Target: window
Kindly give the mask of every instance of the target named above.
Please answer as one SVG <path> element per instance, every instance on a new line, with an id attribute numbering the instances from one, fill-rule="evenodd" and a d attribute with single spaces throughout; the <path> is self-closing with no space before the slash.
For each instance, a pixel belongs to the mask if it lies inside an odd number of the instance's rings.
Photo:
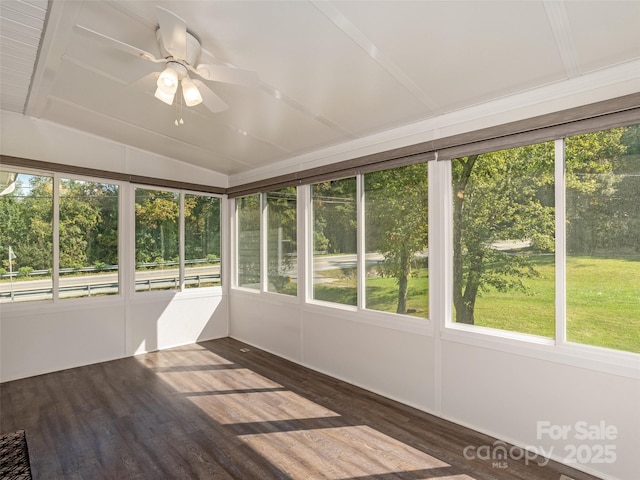
<path id="1" fill-rule="evenodd" d="M 545 143 L 454 159 L 452 163 L 453 223 L 453 285 L 454 321 L 461 324 L 476 325 L 552 338 L 555 336 L 555 271 L 554 248 L 555 223 L 554 206 L 554 143 Z"/>
<path id="2" fill-rule="evenodd" d="M 567 229 L 566 252 L 566 321 L 567 341 L 640 353 L 640 124 L 619 128 L 566 138 L 566 211 Z"/>
<path id="3" fill-rule="evenodd" d="M 366 308 L 427 318 L 428 314 L 428 258 L 427 254 L 428 222 L 428 165 L 424 163 L 410 166 L 364 174 L 365 194 L 365 240 L 366 262 Z"/>
<path id="4" fill-rule="evenodd" d="M 174 192 L 141 188 L 135 188 L 135 257 L 136 261 L 135 282 L 137 291 L 176 289 L 180 287 L 179 272 L 179 215 L 180 211 L 179 194 Z"/>
<path id="5" fill-rule="evenodd" d="M 257 194 L 236 199 L 237 217 L 237 285 L 241 287 L 256 289 L 260 290 L 260 220 L 261 216 L 260 207 L 260 195 Z"/>
<path id="6" fill-rule="evenodd" d="M 184 194 L 185 235 L 185 288 L 193 288 L 220 285 L 220 265 L 221 253 L 220 230 L 220 198 L 193 194 Z"/>
<path id="7" fill-rule="evenodd" d="M 0 303 L 35 300 L 52 300 L 113 295 L 121 294 L 120 271 L 121 216 L 119 212 L 124 184 L 98 180 L 70 178 L 57 174 L 41 174 L 3 167 L 0 171 Z M 142 291 L 205 287 L 220 285 L 221 226 L 220 221 L 221 199 L 207 194 L 186 193 L 140 187 L 135 189 L 135 290 Z"/>
<path id="8" fill-rule="evenodd" d="M 357 306 L 357 208 L 356 177 L 342 179 L 311 185 L 313 233 L 313 286 L 312 299 Z"/>
<path id="9" fill-rule="evenodd" d="M 53 261 L 53 180 L 52 176 L 30 174 L 2 169 L 0 175 L 0 302 L 11 302 L 53 299 L 53 283 L 52 279 Z"/>
<path id="10" fill-rule="evenodd" d="M 267 224 L 267 291 L 291 295 L 297 295 L 297 199 L 295 186 L 281 189 L 265 193 Z"/>
<path id="11" fill-rule="evenodd" d="M 59 225 L 59 249 L 60 253 L 59 268 L 60 275 L 59 296 L 63 298 L 114 294 L 118 293 L 118 230 L 119 186 L 105 183 L 67 179 L 60 179 Z"/>

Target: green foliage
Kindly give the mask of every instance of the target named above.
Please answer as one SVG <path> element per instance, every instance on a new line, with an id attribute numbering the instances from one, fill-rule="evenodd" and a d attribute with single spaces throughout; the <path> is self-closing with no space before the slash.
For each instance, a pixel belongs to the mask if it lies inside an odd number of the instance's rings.
<path id="1" fill-rule="evenodd" d="M 185 260 L 208 258 L 220 258 L 220 199 L 215 197 L 185 194 L 184 198 L 185 232 Z"/>
<path id="2" fill-rule="evenodd" d="M 93 267 L 99 272 L 105 269 L 106 265 L 106 263 L 104 262 L 94 262 Z"/>
<path id="3" fill-rule="evenodd" d="M 267 215 L 267 262 L 268 290 L 280 293 L 289 293 L 288 285 L 290 281 L 289 273 L 297 258 L 297 192 L 295 187 L 287 187 L 266 193 Z"/>
<path id="4" fill-rule="evenodd" d="M 409 166 L 370 173 L 365 175 L 365 214 L 366 248 L 367 252 L 380 252 L 385 259 L 379 267 L 379 272 L 382 277 L 394 277 L 398 285 L 397 305 L 396 312 L 403 314 L 407 312 L 407 302 L 408 282 L 416 254 L 426 249 L 428 245 L 428 164 L 418 164 Z"/>
<path id="5" fill-rule="evenodd" d="M 18 269 L 18 275 L 21 277 L 28 277 L 34 270 L 32 267 L 28 266 L 23 266 Z"/>
<path id="6" fill-rule="evenodd" d="M 242 286 L 251 286 L 259 284 L 260 280 L 260 196 L 256 194 L 237 199 L 238 241 L 238 283 Z"/>
<path id="7" fill-rule="evenodd" d="M 603 139 L 603 132 L 581 135 L 567 139 L 567 161 L 579 167 L 572 174 L 572 188 L 567 191 L 567 228 L 568 236 L 567 249 L 569 253 L 581 255 L 607 254 L 614 251 L 620 254 L 631 254 L 640 252 L 640 214 L 637 200 L 640 193 L 640 153 L 628 154 L 640 150 L 640 137 L 638 137 L 638 125 L 625 128 L 613 129 L 607 132 L 608 136 Z M 600 145 L 604 151 L 593 151 L 593 145 Z M 584 158 L 583 150 L 588 150 L 592 157 Z"/>
<path id="8" fill-rule="evenodd" d="M 357 226 L 356 203 L 356 177 L 350 177 L 339 180 L 324 182 L 312 185 L 314 236 L 314 252 L 325 252 L 333 254 L 356 252 L 356 232 Z"/>
<path id="9" fill-rule="evenodd" d="M 135 205 L 136 221 L 136 264 L 155 262 L 178 255 L 179 229 L 179 205 L 177 193 L 137 188 L 135 193 L 136 201 Z"/>
<path id="10" fill-rule="evenodd" d="M 457 322 L 475 324 L 475 306 L 478 295 L 491 289 L 503 292 L 514 290 L 528 292 L 527 284 L 539 274 L 529 255 L 501 251 L 495 246 L 503 240 L 527 240 L 534 252 L 554 252 L 554 148 L 552 142 L 454 159 L 452 165 L 454 197 L 453 220 L 454 254 L 454 302 Z M 638 161 L 627 162 L 623 156 L 627 151 L 636 151 L 638 138 L 638 125 L 570 137 L 566 142 L 566 167 L 568 252 L 576 254 L 591 254 L 601 251 L 640 251 L 640 216 L 635 199 L 640 191 Z"/>
<path id="11" fill-rule="evenodd" d="M 554 245 L 554 216 L 553 195 L 554 169 L 554 143 L 545 143 L 456 159 L 452 161 L 453 192 L 454 282 L 453 296 L 457 322 L 474 323 L 475 302 L 480 291 L 489 287 L 501 290 L 514 288 L 525 289 L 520 279 L 536 275 L 527 256 L 509 255 L 494 247 L 497 242 L 508 240 L 530 240 L 534 250 L 552 252 Z"/>
<path id="12" fill-rule="evenodd" d="M 51 269 L 53 257 L 53 233 L 52 229 L 53 209 L 53 186 L 51 177 L 42 176 L 38 177 L 19 174 L 16 181 L 16 189 L 11 194 L 0 196 L 0 251 L 4 257 L 8 252 L 9 246 L 12 246 L 16 257 L 13 261 L 14 270 L 21 266 L 28 266 L 36 270 Z"/>

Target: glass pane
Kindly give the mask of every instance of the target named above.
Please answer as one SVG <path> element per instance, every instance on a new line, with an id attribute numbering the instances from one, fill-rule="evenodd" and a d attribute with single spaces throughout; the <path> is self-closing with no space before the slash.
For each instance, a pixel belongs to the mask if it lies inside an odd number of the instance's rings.
<path id="1" fill-rule="evenodd" d="M 135 275 L 136 291 L 179 289 L 179 194 L 171 192 L 136 188 L 135 193 L 135 205 L 136 271 Z"/>
<path id="2" fill-rule="evenodd" d="M 356 252 L 357 240 L 356 177 L 320 183 L 312 185 L 313 235 L 313 289 L 312 298 L 319 300 L 349 305 L 357 305 L 357 263 Z"/>
<path id="3" fill-rule="evenodd" d="M 118 185 L 63 179 L 60 182 L 59 230 L 60 240 L 60 276 L 59 297 L 63 298 L 118 294 L 118 278 Z"/>
<path id="4" fill-rule="evenodd" d="M 566 292 L 567 338 L 573 342 L 640 353 L 640 124 L 626 127 L 571 137 L 566 142 L 567 200 L 567 250 Z"/>
<path id="5" fill-rule="evenodd" d="M 53 181 L 52 177 L 0 170 L 0 302 L 10 302 L 52 299 L 53 237 Z"/>
<path id="6" fill-rule="evenodd" d="M 546 143 L 454 159 L 452 163 L 453 197 L 453 296 L 456 322 L 548 337 L 555 337 L 554 182 L 554 143 Z"/>
<path id="7" fill-rule="evenodd" d="M 267 262 L 268 274 L 267 291 L 292 295 L 297 295 L 297 203 L 295 187 L 288 187 L 279 190 L 266 193 L 268 234 L 267 239 L 267 251 L 268 257 Z"/>
<path id="8" fill-rule="evenodd" d="M 185 288 L 193 288 L 220 285 L 220 199 L 215 197 L 185 194 L 184 200 L 185 228 Z"/>
<path id="9" fill-rule="evenodd" d="M 238 242 L 237 244 L 238 262 L 237 268 L 238 276 L 238 286 L 255 289 L 260 289 L 260 196 L 258 194 L 240 198 L 237 199 Z"/>
<path id="10" fill-rule="evenodd" d="M 366 308 L 427 318 L 428 314 L 428 210 L 428 167 L 426 163 L 365 174 L 365 240 L 367 269 L 366 278 Z"/>

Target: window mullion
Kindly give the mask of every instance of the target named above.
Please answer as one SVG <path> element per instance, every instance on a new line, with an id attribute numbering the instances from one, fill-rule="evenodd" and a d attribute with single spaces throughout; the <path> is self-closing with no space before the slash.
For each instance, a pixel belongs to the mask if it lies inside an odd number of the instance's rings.
<path id="1" fill-rule="evenodd" d="M 357 225 L 356 232 L 356 256 L 357 260 L 356 265 L 357 291 L 357 307 L 361 309 L 366 309 L 366 259 L 365 240 L 366 236 L 365 227 L 365 214 L 364 210 L 365 206 L 364 197 L 364 174 L 358 174 L 356 178 L 356 221 Z"/>
<path id="2" fill-rule="evenodd" d="M 179 195 L 179 249 L 179 277 L 180 291 L 185 290 L 185 195 L 183 191 Z"/>
<path id="3" fill-rule="evenodd" d="M 267 193 L 262 193 L 260 196 L 260 209 L 259 240 L 260 278 L 260 291 L 265 293 L 268 289 L 268 259 L 267 257 L 268 253 L 267 240 L 268 216 L 269 212 L 268 210 Z"/>
<path id="4" fill-rule="evenodd" d="M 555 307 L 555 332 L 556 344 L 559 345 L 566 343 L 566 190 L 565 179 L 566 175 L 565 160 L 565 141 L 563 137 L 562 139 L 555 140 L 555 251 L 556 266 L 555 271 L 555 290 L 556 294 Z"/>
<path id="5" fill-rule="evenodd" d="M 52 298 L 55 303 L 59 300 L 59 293 L 60 281 L 59 277 L 60 247 L 60 218 L 59 214 L 60 204 L 60 178 L 59 174 L 54 174 L 52 181 L 53 183 L 53 210 L 52 214 L 53 244 L 52 286 Z"/>

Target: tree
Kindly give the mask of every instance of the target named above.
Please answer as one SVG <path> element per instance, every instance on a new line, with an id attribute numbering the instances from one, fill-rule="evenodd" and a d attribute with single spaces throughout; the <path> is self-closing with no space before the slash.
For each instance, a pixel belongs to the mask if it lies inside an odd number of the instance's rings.
<path id="1" fill-rule="evenodd" d="M 554 144 L 549 142 L 506 150 L 457 158 L 452 161 L 453 208 L 453 301 L 456 312 L 456 322 L 474 325 L 476 300 L 481 292 L 493 288 L 502 291 L 516 289 L 527 292 L 524 280 L 538 275 L 528 254 L 508 252 L 496 248 L 499 242 L 510 240 L 524 240 L 530 242 L 530 252 L 554 252 Z M 602 199 L 612 195 L 617 190 L 611 176 L 612 166 L 626 148 L 619 143 L 623 129 L 614 129 L 573 137 L 567 141 L 566 184 L 569 191 L 587 194 L 597 191 Z M 569 219 L 569 229 L 574 221 L 582 221 L 582 229 L 587 231 L 605 217 L 612 214 L 604 201 L 596 219 Z"/>
<path id="2" fill-rule="evenodd" d="M 627 191 L 628 187 L 634 184 L 631 177 L 626 178 L 626 173 L 634 171 L 634 166 L 625 162 L 623 156 L 629 148 L 623 143 L 623 136 L 631 140 L 634 135 L 624 135 L 632 130 L 623 128 L 619 128 L 569 137 L 566 142 L 567 225 L 567 249 L 570 254 L 583 255 L 593 255 L 602 251 L 611 251 L 623 246 L 621 238 L 627 232 L 637 207 L 630 205 L 630 209 L 620 209 L 621 205 L 630 199 L 635 204 L 633 191 Z M 620 193 L 627 193 L 628 198 L 620 197 Z"/>
<path id="3" fill-rule="evenodd" d="M 22 194 L 17 200 L 20 204 L 22 219 L 18 221 L 20 228 L 12 233 L 14 249 L 20 266 L 28 266 L 36 270 L 50 270 L 53 265 L 53 178 L 44 176 L 28 176 L 28 194 Z"/>
<path id="4" fill-rule="evenodd" d="M 344 253 L 356 253 L 356 230 L 357 226 L 356 205 L 356 177 L 350 177 L 338 180 L 319 183 L 312 185 L 314 228 L 314 252 L 326 251 L 335 254 Z"/>
<path id="5" fill-rule="evenodd" d="M 60 236 L 60 268 L 81 268 L 89 265 L 89 250 L 92 243 L 91 238 L 93 231 L 101 221 L 100 209 L 91 201 L 86 189 L 87 183 L 71 180 L 63 180 L 60 186 L 59 232 Z"/>
<path id="6" fill-rule="evenodd" d="M 511 255 L 494 247 L 497 241 L 530 239 L 532 248 L 539 251 L 553 251 L 554 218 L 553 213 L 553 204 L 549 204 L 547 190 L 553 186 L 554 172 L 554 152 L 553 143 L 545 143 L 496 152 L 459 158 L 452 160 L 453 196 L 453 300 L 456 312 L 456 321 L 460 323 L 473 324 L 476 300 L 480 291 L 492 287 L 502 291 L 515 288 L 525 290 L 522 279 L 536 274 L 527 255 Z"/>
<path id="7" fill-rule="evenodd" d="M 238 273 L 238 283 L 242 286 L 259 284 L 260 280 L 260 194 L 255 194 L 236 199 L 237 204 L 238 238 L 237 242 L 238 254 L 237 263 Z"/>
<path id="8" fill-rule="evenodd" d="M 187 194 L 184 197 L 185 234 L 185 260 L 210 258 L 214 257 L 220 258 L 220 198 L 199 195 Z"/>
<path id="9" fill-rule="evenodd" d="M 416 254 L 425 250 L 428 244 L 428 179 L 427 172 L 428 168 L 427 163 L 369 173 L 365 175 L 365 196 L 366 236 L 367 252 L 380 252 L 385 257 L 380 269 L 383 275 L 395 278 L 398 284 L 397 313 L 403 314 L 407 313 L 407 299 L 409 279 L 412 272 L 412 264 Z"/>
<path id="10" fill-rule="evenodd" d="M 179 234 L 178 229 L 179 209 L 178 194 L 171 192 L 160 191 L 137 188 L 136 193 L 136 202 L 135 206 L 136 216 L 136 263 L 159 262 L 178 258 L 179 251 L 178 242 Z"/>
<path id="11" fill-rule="evenodd" d="M 289 271 L 297 255 L 297 196 L 296 187 L 290 186 L 265 193 L 267 208 L 267 269 L 268 289 L 273 289 L 277 292 L 284 293 L 289 282 Z"/>

